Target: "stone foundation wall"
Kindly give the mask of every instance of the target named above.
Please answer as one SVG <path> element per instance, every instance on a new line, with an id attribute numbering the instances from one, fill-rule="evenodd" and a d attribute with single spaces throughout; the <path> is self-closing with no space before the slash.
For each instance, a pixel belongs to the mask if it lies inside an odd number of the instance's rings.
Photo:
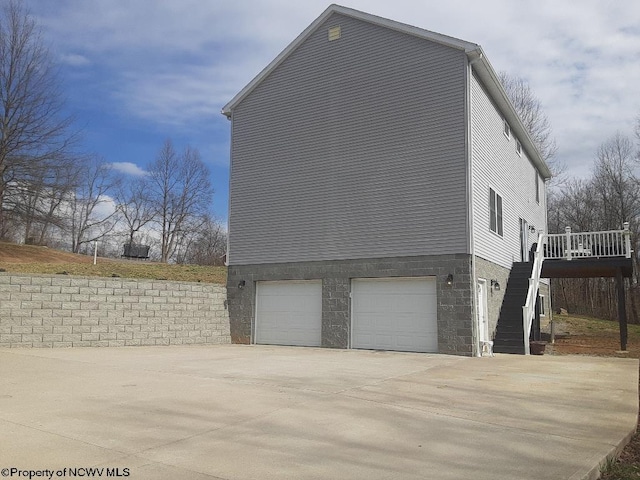
<path id="1" fill-rule="evenodd" d="M 196 283 L 111 278 L 75 277 L 56 275 L 31 275 L 0 273 L 0 347 L 76 347 L 230 343 L 229 320 L 226 305 L 226 290 L 224 286 Z"/>
<path id="2" fill-rule="evenodd" d="M 475 257 L 475 267 L 476 279 L 485 279 L 487 291 L 487 309 L 489 325 L 489 334 L 492 339 L 494 336 L 504 297 L 508 280 L 510 274 L 510 270 L 480 257 Z M 492 281 L 497 281 L 501 289 L 497 290 L 492 285 Z"/>
<path id="3" fill-rule="evenodd" d="M 476 279 L 482 278 L 487 281 L 487 304 L 489 324 L 489 333 L 492 338 L 494 336 L 503 301 L 506 288 L 510 273 L 510 270 L 480 257 L 475 257 L 476 262 L 475 267 Z M 539 288 L 539 293 L 543 296 L 546 315 L 550 318 L 551 299 L 549 285 L 549 279 L 542 279 Z M 492 289 L 491 280 L 497 281 L 500 285 L 500 290 Z"/>
<path id="4" fill-rule="evenodd" d="M 227 286 L 232 337 L 233 343 L 250 343 L 253 337 L 255 313 L 255 286 L 257 281 L 322 279 L 322 346 L 334 348 L 348 348 L 351 324 L 350 314 L 351 302 L 350 295 L 352 278 L 410 277 L 436 276 L 439 353 L 469 355 L 473 354 L 471 257 L 465 254 L 427 256 L 290 263 L 229 266 Z M 447 285 L 446 279 L 449 274 L 453 275 L 453 285 Z"/>

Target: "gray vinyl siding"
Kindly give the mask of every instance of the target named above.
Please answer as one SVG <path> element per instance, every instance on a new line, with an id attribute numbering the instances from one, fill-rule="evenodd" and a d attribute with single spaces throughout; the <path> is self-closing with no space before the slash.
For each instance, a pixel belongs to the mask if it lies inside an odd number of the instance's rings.
<path id="1" fill-rule="evenodd" d="M 471 82 L 471 103 L 472 179 L 474 254 L 509 269 L 514 261 L 520 261 L 520 232 L 519 219 L 523 218 L 537 230 L 529 234 L 529 246 L 535 242 L 538 230 L 542 229 L 546 232 L 546 199 L 544 181 L 540 177 L 540 203 L 536 202 L 535 187 L 535 176 L 537 171 L 523 149 L 521 157 L 516 151 L 516 137 L 512 130 L 510 139 L 506 138 L 503 132 L 503 117 L 492 102 L 478 79 L 472 75 Z M 493 188 L 503 199 L 503 225 L 504 233 L 502 238 L 490 230 L 489 217 L 489 188 Z"/>
<path id="2" fill-rule="evenodd" d="M 334 13 L 232 111 L 233 130 L 229 230 L 229 263 L 234 265 L 267 263 L 469 253 L 467 218 L 465 126 L 465 78 L 466 58 L 464 52 Z M 341 25 L 341 39 L 329 42 L 327 38 L 329 26 Z"/>

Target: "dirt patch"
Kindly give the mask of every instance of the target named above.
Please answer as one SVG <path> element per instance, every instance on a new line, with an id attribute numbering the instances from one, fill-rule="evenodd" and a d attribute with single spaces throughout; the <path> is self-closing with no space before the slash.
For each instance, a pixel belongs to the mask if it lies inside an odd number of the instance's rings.
<path id="1" fill-rule="evenodd" d="M 556 336 L 555 343 L 547 345 L 548 353 L 564 355 L 570 354 L 619 357 L 626 358 L 640 358 L 640 325 L 628 325 L 627 352 L 621 352 L 619 328 L 618 322 L 582 317 L 559 315 L 554 318 Z M 548 326 L 545 333 L 548 339 L 549 328 Z"/>
<path id="2" fill-rule="evenodd" d="M 576 354 L 581 355 L 606 356 L 626 358 L 640 358 L 640 345 L 628 343 L 626 352 L 620 351 L 620 339 L 609 337 L 597 337 L 585 335 L 573 335 L 568 337 L 556 339 L 555 344 L 546 346 L 550 349 L 550 353 L 554 353 L 562 355 Z"/>

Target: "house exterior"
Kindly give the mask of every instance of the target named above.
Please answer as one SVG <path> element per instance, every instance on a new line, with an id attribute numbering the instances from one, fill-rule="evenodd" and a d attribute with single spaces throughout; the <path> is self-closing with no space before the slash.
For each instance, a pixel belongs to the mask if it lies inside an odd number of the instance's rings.
<path id="1" fill-rule="evenodd" d="M 333 4 L 222 109 L 232 124 L 228 262 L 228 298 L 233 342 L 397 350 L 474 355 L 494 333 L 512 264 L 526 258 L 539 230 L 547 232 L 545 182 L 551 174 L 518 118 L 480 46 Z"/>

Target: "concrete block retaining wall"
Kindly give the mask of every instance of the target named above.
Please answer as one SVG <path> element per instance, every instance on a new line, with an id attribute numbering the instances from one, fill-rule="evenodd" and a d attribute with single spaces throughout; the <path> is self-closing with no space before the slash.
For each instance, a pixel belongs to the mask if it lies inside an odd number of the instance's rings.
<path id="1" fill-rule="evenodd" d="M 56 275 L 32 275 L 0 273 L 0 347 L 74 347 L 191 344 L 213 344 L 230 343 L 229 320 L 226 304 L 226 288 L 220 285 L 180 282 L 110 278 L 71 277 Z"/>

